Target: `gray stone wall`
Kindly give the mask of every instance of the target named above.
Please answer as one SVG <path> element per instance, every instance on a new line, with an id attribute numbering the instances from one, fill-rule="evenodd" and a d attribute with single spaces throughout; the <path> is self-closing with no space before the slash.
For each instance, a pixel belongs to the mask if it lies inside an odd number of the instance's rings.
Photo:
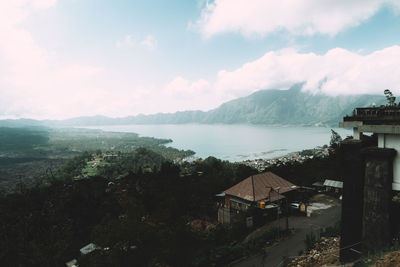
<path id="1" fill-rule="evenodd" d="M 365 160 L 364 198 L 363 213 L 362 236 L 362 247 L 364 252 L 374 252 L 379 251 L 389 246 L 392 238 L 390 216 L 390 211 L 392 196 L 393 168 L 393 159 L 396 154 L 396 150 L 385 148 L 370 147 L 362 150 Z"/>
<path id="2" fill-rule="evenodd" d="M 364 192 L 364 160 L 361 151 L 363 147 L 363 144 L 361 140 L 344 140 L 341 144 L 339 152 L 340 154 L 342 168 L 341 172 L 343 180 L 343 192 L 341 224 L 342 223 L 340 246 L 340 262 L 349 262 L 359 258 L 360 255 L 353 250 L 361 251 L 362 227 L 363 214 Z"/>
<path id="3" fill-rule="evenodd" d="M 342 142 L 340 150 L 342 162 L 343 191 L 342 212 L 342 221 L 340 261 L 344 263 L 353 261 L 359 258 L 362 253 L 366 255 L 383 249 L 390 246 L 393 234 L 391 230 L 392 228 L 391 210 L 392 205 L 393 160 L 397 150 L 391 149 L 374 147 L 365 147 L 365 144 L 359 140 L 346 140 Z"/>

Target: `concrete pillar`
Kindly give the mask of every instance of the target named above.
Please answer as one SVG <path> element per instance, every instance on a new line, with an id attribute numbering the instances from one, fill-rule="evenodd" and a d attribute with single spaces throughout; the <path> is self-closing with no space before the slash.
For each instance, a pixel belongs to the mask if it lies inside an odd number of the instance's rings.
<path id="1" fill-rule="evenodd" d="M 342 263 L 353 261 L 361 256 L 352 249 L 361 250 L 361 245 L 352 246 L 352 245 L 360 242 L 362 237 L 362 228 L 364 183 L 364 161 L 361 152 L 363 145 L 362 140 L 344 140 L 341 144 L 339 152 L 340 154 L 342 168 L 341 172 L 343 180 L 343 191 L 342 210 L 341 225 L 342 223 L 340 246 L 340 260 Z"/>
<path id="2" fill-rule="evenodd" d="M 370 147 L 362 150 L 365 160 L 364 198 L 363 213 L 362 238 L 362 248 L 365 253 L 379 251 L 386 247 L 390 246 L 392 237 L 390 219 L 390 210 L 392 198 L 393 163 L 393 160 L 396 154 L 396 150 L 387 148 Z"/>
<path id="3" fill-rule="evenodd" d="M 353 139 L 356 140 L 360 140 L 361 133 L 357 127 L 354 127 L 353 130 Z"/>
<path id="4" fill-rule="evenodd" d="M 380 133 L 379 135 L 378 133 L 378 147 L 381 148 L 385 148 L 385 135 L 384 133 Z"/>

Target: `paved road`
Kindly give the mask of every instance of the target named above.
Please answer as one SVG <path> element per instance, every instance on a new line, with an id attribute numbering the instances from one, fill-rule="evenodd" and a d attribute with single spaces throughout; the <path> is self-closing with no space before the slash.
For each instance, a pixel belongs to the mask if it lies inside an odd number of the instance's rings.
<path id="1" fill-rule="evenodd" d="M 231 265 L 233 267 L 276 267 L 281 266 L 283 257 L 293 257 L 298 256 L 299 251 L 305 249 L 305 245 L 304 241 L 307 234 L 320 228 L 325 228 L 333 225 L 340 220 L 341 214 L 341 208 L 339 204 L 328 209 L 319 211 L 315 213 L 313 213 L 311 217 L 291 217 L 289 220 L 289 228 L 294 228 L 295 233 L 287 239 L 280 242 L 274 246 L 266 249 L 266 256 L 256 255 Z M 285 219 L 281 219 L 281 226 L 285 226 Z"/>

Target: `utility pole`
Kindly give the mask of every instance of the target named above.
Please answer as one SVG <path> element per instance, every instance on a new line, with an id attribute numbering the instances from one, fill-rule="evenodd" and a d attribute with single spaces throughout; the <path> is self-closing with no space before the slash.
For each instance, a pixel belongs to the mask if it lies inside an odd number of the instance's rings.
<path id="1" fill-rule="evenodd" d="M 278 196 L 278 212 L 277 216 L 278 222 L 278 237 L 280 237 L 280 223 L 279 219 L 280 207 L 281 209 L 279 202 L 280 202 L 279 195 L 280 186 L 276 187 L 275 190 L 277 190 Z"/>

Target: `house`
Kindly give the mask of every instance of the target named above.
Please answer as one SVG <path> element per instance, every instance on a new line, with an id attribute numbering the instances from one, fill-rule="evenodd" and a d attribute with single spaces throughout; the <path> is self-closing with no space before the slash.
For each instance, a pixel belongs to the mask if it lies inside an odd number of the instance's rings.
<path id="1" fill-rule="evenodd" d="M 218 195 L 225 197 L 224 206 L 219 208 L 218 218 L 221 223 L 231 223 L 232 215 L 246 212 L 251 207 L 256 207 L 260 209 L 277 209 L 278 207 L 277 203 L 286 198 L 286 196 L 289 192 L 294 191 L 299 187 L 271 172 L 263 173 L 251 176 L 245 179 L 239 183 L 226 190 L 221 194 Z"/>
<path id="2" fill-rule="evenodd" d="M 286 180 L 271 172 L 263 173 L 251 176 L 245 179 L 239 183 L 224 191 L 225 195 L 225 206 L 240 210 L 245 210 L 252 205 L 260 206 L 260 202 L 268 203 L 272 203 L 284 198 L 286 193 L 297 189 L 297 186 Z"/>
<path id="3" fill-rule="evenodd" d="M 335 193 L 339 193 L 341 192 L 343 187 L 343 183 L 342 181 L 338 181 L 326 179 L 323 184 L 325 187 L 326 191 L 334 191 Z"/>

